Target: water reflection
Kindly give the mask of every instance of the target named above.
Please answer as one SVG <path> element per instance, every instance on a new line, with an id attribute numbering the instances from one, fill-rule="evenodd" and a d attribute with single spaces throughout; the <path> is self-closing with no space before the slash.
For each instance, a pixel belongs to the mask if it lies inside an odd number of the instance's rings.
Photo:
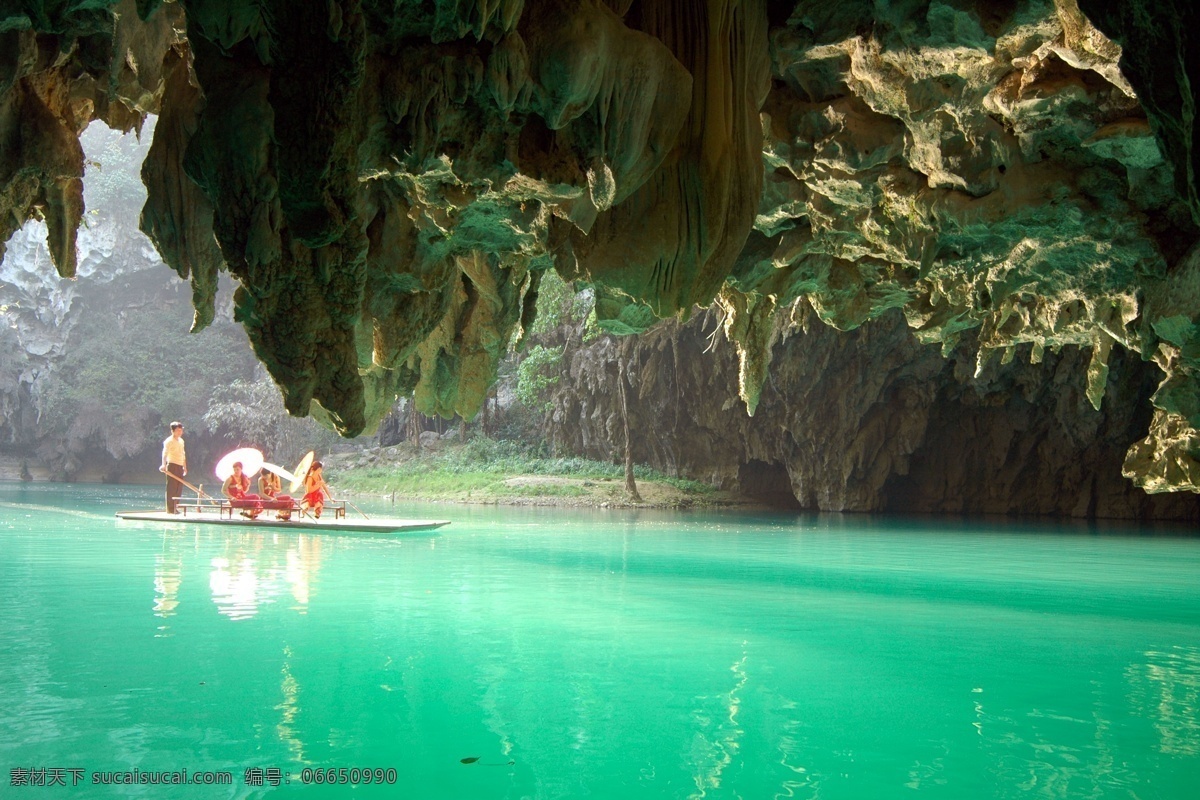
<path id="1" fill-rule="evenodd" d="M 286 745 L 293 761 L 303 764 L 309 763 L 305 755 L 305 748 L 296 729 L 296 719 L 299 709 L 299 684 L 292 672 L 291 663 L 293 654 L 290 646 L 284 646 L 284 660 L 281 670 L 281 681 L 280 690 L 284 700 L 274 708 L 280 712 L 280 720 L 276 728 L 280 741 Z"/>
<path id="2" fill-rule="evenodd" d="M 1112 722 L 1105 713 L 1109 706 L 1103 685 L 1095 684 L 1090 714 L 1075 716 L 1044 708 L 1034 708 L 1012 715 L 987 716 L 987 733 L 984 752 L 995 753 L 997 785 L 1009 786 L 1023 795 L 1052 798 L 1099 797 L 1137 785 L 1140 777 L 1116 757 L 1119 747 Z"/>
<path id="3" fill-rule="evenodd" d="M 703 798 L 710 792 L 721 789 L 723 772 L 737 759 L 744 733 L 738 718 L 742 702 L 741 694 L 748 680 L 746 669 L 747 655 L 743 649 L 742 657 L 729 668 L 733 678 L 733 684 L 728 692 L 713 698 L 699 697 L 700 701 L 714 700 L 717 704 L 715 715 L 702 705 L 693 711 L 693 720 L 696 730 L 691 753 L 692 761 L 698 769 L 693 778 L 696 788 L 690 798 Z"/>
<path id="4" fill-rule="evenodd" d="M 226 557 L 214 557 L 211 563 L 213 568 L 210 577 L 210 588 L 213 599 L 221 613 L 234 620 L 248 619 L 257 613 L 260 594 L 256 565 L 253 559 L 244 557 L 232 564 Z M 263 601 L 269 601 L 273 599 L 268 587 Z"/>
<path id="5" fill-rule="evenodd" d="M 287 570 L 286 577 L 296 604 L 295 608 L 301 613 L 306 613 L 311 591 L 311 582 L 315 578 L 321 559 L 321 538 L 300 536 L 297 541 L 296 546 L 287 550 Z"/>
<path id="6" fill-rule="evenodd" d="M 947 742 L 943 741 L 934 744 L 941 751 L 939 755 L 934 756 L 928 759 L 919 759 L 915 761 L 908 771 L 908 779 L 904 787 L 915 790 L 919 790 L 928 786 L 944 786 L 947 782 L 945 777 L 946 765 L 946 758 L 951 754 Z"/>
<path id="7" fill-rule="evenodd" d="M 282 551 L 275 545 L 279 536 L 250 535 L 229 540 L 225 554 L 212 558 L 209 584 L 212 598 L 220 613 L 235 621 L 254 617 L 262 605 L 274 602 L 289 593 L 296 603 L 291 607 L 302 614 L 306 612 L 322 560 L 322 547 L 320 537 L 297 536 Z"/>
<path id="8" fill-rule="evenodd" d="M 179 592 L 182 580 L 182 557 L 179 551 L 163 552 L 156 555 L 155 563 L 154 582 L 155 595 L 153 607 L 154 615 L 165 620 L 175 615 L 179 602 Z M 159 626 L 157 636 L 166 636 L 170 626 L 165 623 Z"/>
<path id="9" fill-rule="evenodd" d="M 510 722 L 502 707 L 502 696 L 501 689 L 510 679 L 510 671 L 507 664 L 499 660 L 492 660 L 480 669 L 480 687 L 482 691 L 479 701 L 485 727 L 494 735 L 500 757 L 506 761 L 512 757 L 515 749 L 510 730 Z M 390 687 L 383 687 L 388 691 L 392 691 Z"/>
<path id="10" fill-rule="evenodd" d="M 1200 648 L 1176 645 L 1162 650 L 1150 650 L 1145 652 L 1146 663 L 1133 665 L 1126 671 L 1131 687 L 1131 703 L 1143 717 L 1151 721 L 1158 735 L 1160 753 L 1175 756 L 1195 756 L 1200 754 Z"/>
<path id="11" fill-rule="evenodd" d="M 783 798 L 814 798 L 820 795 L 821 778 L 803 763 L 811 753 L 811 748 L 803 733 L 804 724 L 799 717 L 799 705 L 793 700 L 779 700 L 777 712 L 781 717 L 779 723 L 782 729 L 777 748 L 780 754 L 779 763 L 787 772 L 780 785 L 780 790 L 773 795 L 774 800 L 783 800 Z"/>

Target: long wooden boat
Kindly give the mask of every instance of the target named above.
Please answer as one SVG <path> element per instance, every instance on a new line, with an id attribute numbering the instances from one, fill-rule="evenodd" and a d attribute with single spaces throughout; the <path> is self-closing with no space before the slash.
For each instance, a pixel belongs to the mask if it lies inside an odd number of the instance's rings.
<path id="1" fill-rule="evenodd" d="M 287 521 L 278 520 L 266 514 L 252 520 L 237 515 L 229 516 L 211 512 L 179 514 L 148 510 L 144 511 L 122 511 L 115 514 L 120 520 L 183 524 L 209 524 L 253 528 L 267 528 L 286 531 L 293 530 L 317 531 L 330 533 L 347 532 L 384 534 L 430 530 L 449 524 L 449 520 L 402 519 L 379 517 L 354 519 L 348 516 L 338 517 L 331 515 L 319 519 L 295 514 Z"/>

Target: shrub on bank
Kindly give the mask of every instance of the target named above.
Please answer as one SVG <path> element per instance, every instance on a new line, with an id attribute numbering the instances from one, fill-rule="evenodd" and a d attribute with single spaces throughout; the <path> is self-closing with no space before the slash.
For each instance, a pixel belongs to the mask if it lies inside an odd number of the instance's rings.
<path id="1" fill-rule="evenodd" d="M 514 487 L 503 483 L 507 479 L 520 476 L 558 477 L 588 480 L 624 480 L 624 469 L 618 465 L 576 457 L 552 457 L 542 453 L 542 446 L 507 440 L 499 440 L 478 436 L 460 444 L 449 444 L 438 450 L 425 450 L 419 455 L 392 463 L 338 470 L 336 483 L 355 492 L 428 497 L 459 497 L 468 494 L 486 493 L 494 496 L 569 495 L 577 493 L 564 487 L 546 485 Z M 707 494 L 713 491 L 710 486 L 691 480 L 667 476 L 648 467 L 640 466 L 634 469 L 637 479 L 665 484 L 691 494 Z"/>

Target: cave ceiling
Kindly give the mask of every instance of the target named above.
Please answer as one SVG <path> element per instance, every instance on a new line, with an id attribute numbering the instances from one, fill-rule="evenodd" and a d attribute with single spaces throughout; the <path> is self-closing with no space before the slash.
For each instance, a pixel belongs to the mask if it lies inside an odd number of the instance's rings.
<path id="1" fill-rule="evenodd" d="M 741 359 L 740 393 L 753 412 L 780 319 L 809 304 L 827 324 L 848 331 L 891 309 L 901 309 L 917 338 L 949 350 L 968 329 L 977 333 L 980 364 L 1076 345 L 1092 353 L 1083 383 L 1098 406 L 1113 347 L 1132 351 L 1163 369 L 1150 431 L 1128 451 L 1125 474 L 1149 491 L 1200 490 L 1200 261 L 1195 246 L 1200 206 L 1194 177 L 1196 56 L 1187 39 L 1197 20 L 1190 4 L 1083 0 L 766 2 L 650 0 L 323 0 L 315 3 L 278 0 L 0 0 L 0 243 L 32 216 L 45 218 L 56 269 L 74 275 L 84 162 L 78 136 L 93 119 L 127 131 L 158 115 L 143 175 L 149 196 L 140 223 L 169 265 L 191 283 L 197 331 L 213 319 L 218 272 L 236 277 L 235 312 L 294 414 L 323 414 L 346 435 L 372 428 L 400 394 L 411 393 L 426 412 L 472 416 L 482 403 L 510 340 L 530 322 L 539 280 L 548 268 L 595 288 L 598 321 L 619 334 L 716 302 Z"/>

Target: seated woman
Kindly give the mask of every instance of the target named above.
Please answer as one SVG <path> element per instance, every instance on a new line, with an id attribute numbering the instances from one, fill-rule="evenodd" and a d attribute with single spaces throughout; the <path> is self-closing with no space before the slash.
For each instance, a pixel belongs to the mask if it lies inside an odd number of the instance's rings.
<path id="1" fill-rule="evenodd" d="M 242 509 L 241 515 L 249 519 L 255 519 L 260 515 L 263 509 L 261 499 L 257 494 L 247 493 L 250 486 L 250 478 L 243 473 L 243 466 L 241 462 L 234 462 L 232 466 L 232 473 L 224 482 L 222 488 L 223 495 L 230 499 L 230 503 L 233 508 Z"/>
<path id="2" fill-rule="evenodd" d="M 277 510 L 276 518 L 285 521 L 290 520 L 291 511 L 294 505 L 293 498 L 285 494 L 281 494 L 281 484 L 280 477 L 264 468 L 258 480 L 259 495 L 263 498 L 261 503 L 265 509 Z"/>
<path id="3" fill-rule="evenodd" d="M 322 475 L 323 467 L 321 461 L 313 461 L 305 477 L 305 494 L 301 504 L 301 510 L 312 509 L 315 517 L 319 519 L 323 508 L 325 495 L 328 490 Z"/>

